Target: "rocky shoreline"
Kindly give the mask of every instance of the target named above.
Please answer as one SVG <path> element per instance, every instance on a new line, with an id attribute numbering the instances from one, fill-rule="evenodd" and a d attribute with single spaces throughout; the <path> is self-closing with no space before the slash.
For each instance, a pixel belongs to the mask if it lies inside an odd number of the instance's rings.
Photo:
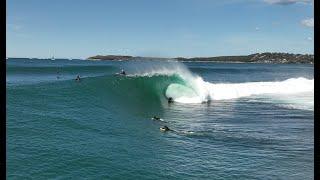
<path id="1" fill-rule="evenodd" d="M 136 60 L 140 59 L 151 60 L 155 59 L 160 60 L 166 60 L 173 59 L 178 61 L 187 62 L 208 62 L 235 63 L 264 63 L 287 64 L 294 63 L 313 64 L 314 62 L 314 55 L 308 54 L 301 54 L 279 53 L 273 53 L 267 52 L 265 53 L 257 53 L 248 55 L 238 56 L 228 56 L 206 57 L 200 57 L 186 58 L 182 57 L 172 58 L 166 58 L 144 57 L 134 56 L 112 55 L 101 55 L 93 56 L 86 59 L 91 60 Z"/>

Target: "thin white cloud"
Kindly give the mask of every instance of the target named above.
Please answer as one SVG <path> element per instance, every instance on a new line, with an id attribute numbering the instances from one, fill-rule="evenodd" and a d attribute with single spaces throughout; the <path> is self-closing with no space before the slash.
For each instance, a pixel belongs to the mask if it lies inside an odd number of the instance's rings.
<path id="1" fill-rule="evenodd" d="M 311 37 L 307 37 L 308 42 L 309 41 L 312 41 L 314 39 Z"/>
<path id="2" fill-rule="evenodd" d="M 309 27 L 313 28 L 314 26 L 314 18 L 310 18 L 308 19 L 303 20 L 302 19 L 301 24 L 307 27 Z"/>
<path id="3" fill-rule="evenodd" d="M 288 5 L 298 3 L 312 3 L 312 0 L 263 0 L 266 2 L 270 4 L 286 5 Z"/>
<path id="4" fill-rule="evenodd" d="M 255 30 L 258 31 L 261 29 L 258 27 L 256 27 Z"/>

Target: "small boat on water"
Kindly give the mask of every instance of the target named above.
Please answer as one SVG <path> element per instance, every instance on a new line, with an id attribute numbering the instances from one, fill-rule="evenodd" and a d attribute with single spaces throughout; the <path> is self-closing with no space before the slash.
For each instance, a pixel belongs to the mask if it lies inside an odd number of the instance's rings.
<path id="1" fill-rule="evenodd" d="M 54 56 L 52 56 L 51 60 L 55 60 Z"/>

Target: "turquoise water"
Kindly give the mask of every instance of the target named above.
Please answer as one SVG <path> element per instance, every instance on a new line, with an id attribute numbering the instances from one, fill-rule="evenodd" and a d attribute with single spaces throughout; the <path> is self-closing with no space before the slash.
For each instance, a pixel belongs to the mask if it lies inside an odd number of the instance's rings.
<path id="1" fill-rule="evenodd" d="M 7 64 L 7 76 L 6 80 L 7 100 L 7 179 L 14 179 L 189 179 L 313 179 L 314 150 L 313 65 L 291 64 L 286 65 L 268 64 L 234 64 L 165 62 L 153 61 L 113 62 L 74 60 L 60 60 L 8 59 Z M 123 67 L 130 76 L 120 76 L 114 75 Z M 175 131 L 162 132 L 158 129 L 165 125 Z M 161 117 L 165 122 L 150 120 L 155 115 Z M 166 103 L 169 95 L 176 101 L 172 104 Z M 78 74 L 82 77 L 80 83 L 74 80 Z"/>

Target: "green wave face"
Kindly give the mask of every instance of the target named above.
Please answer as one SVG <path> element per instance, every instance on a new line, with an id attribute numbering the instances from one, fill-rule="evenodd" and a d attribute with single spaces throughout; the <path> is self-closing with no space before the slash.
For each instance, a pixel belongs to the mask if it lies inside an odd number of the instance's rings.
<path id="1" fill-rule="evenodd" d="M 134 112 L 153 111 L 151 110 L 159 111 L 160 107 L 168 104 L 166 94 L 167 88 L 172 84 L 185 84 L 185 81 L 178 75 L 164 75 L 142 76 L 128 76 L 107 75 L 103 76 L 83 78 L 80 83 L 73 80 L 69 80 L 57 82 L 52 82 L 33 85 L 29 85 L 28 89 L 34 92 L 52 93 L 57 97 L 63 97 L 68 96 L 73 101 L 93 101 L 102 106 L 99 108 L 108 109 L 125 109 L 129 112 Z"/>
<path id="2" fill-rule="evenodd" d="M 160 102 L 167 101 L 167 96 L 166 92 L 168 91 L 168 87 L 173 84 L 179 84 L 182 86 L 186 84 L 184 80 L 178 75 L 155 75 L 150 77 L 146 76 L 124 77 L 116 78 L 111 81 L 116 85 L 111 88 L 112 92 L 118 94 L 118 97 L 124 98 L 130 101 L 147 102 L 145 103 Z"/>

